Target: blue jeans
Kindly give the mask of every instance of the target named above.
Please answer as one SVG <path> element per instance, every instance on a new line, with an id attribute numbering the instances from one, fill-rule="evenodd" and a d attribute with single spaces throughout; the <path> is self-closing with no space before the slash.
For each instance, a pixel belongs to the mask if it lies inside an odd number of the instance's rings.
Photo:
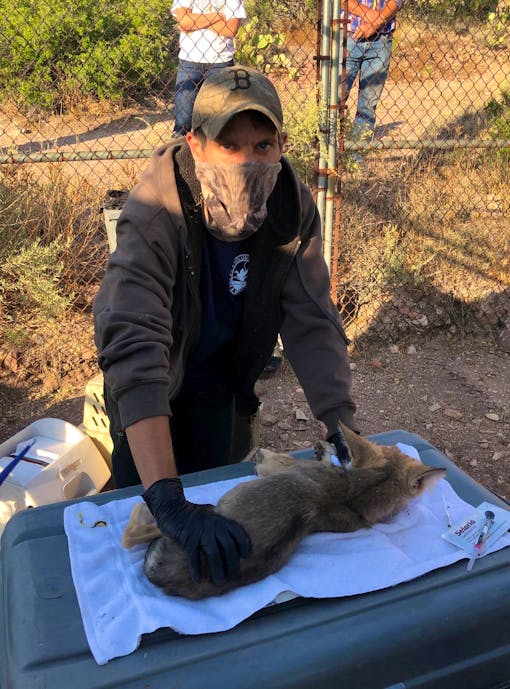
<path id="1" fill-rule="evenodd" d="M 376 119 L 376 109 L 388 74 L 391 56 L 393 33 L 381 35 L 373 39 L 355 40 L 350 34 L 347 40 L 346 79 L 346 91 L 348 95 L 356 78 L 359 73 L 359 88 L 356 114 L 353 126 L 352 138 L 356 140 L 367 140 L 372 138 Z"/>
<path id="2" fill-rule="evenodd" d="M 175 115 L 174 136 L 184 135 L 191 130 L 192 111 L 195 100 L 199 90 L 208 72 L 214 69 L 218 69 L 234 65 L 234 60 L 224 63 L 213 64 L 197 63 L 180 60 L 179 63 L 175 87 Z"/>

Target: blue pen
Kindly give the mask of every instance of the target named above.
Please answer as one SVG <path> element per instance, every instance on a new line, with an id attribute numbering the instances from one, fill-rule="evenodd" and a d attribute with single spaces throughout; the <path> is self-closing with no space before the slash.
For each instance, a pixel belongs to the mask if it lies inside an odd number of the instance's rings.
<path id="1" fill-rule="evenodd" d="M 33 441 L 29 443 L 18 453 L 14 457 L 10 463 L 4 468 L 0 474 L 0 486 L 6 480 L 8 476 L 13 470 L 20 461 L 25 457 L 30 448 L 35 444 L 36 440 L 35 438 Z"/>

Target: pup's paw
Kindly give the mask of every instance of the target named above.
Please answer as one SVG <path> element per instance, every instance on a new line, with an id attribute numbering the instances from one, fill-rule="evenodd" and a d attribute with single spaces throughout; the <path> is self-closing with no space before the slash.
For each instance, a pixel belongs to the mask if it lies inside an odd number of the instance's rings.
<path id="1" fill-rule="evenodd" d="M 336 455 L 336 449 L 334 445 L 330 443 L 325 440 L 320 440 L 315 444 L 314 449 L 315 459 L 320 462 L 323 462 L 327 464 L 331 464 L 331 457 Z"/>

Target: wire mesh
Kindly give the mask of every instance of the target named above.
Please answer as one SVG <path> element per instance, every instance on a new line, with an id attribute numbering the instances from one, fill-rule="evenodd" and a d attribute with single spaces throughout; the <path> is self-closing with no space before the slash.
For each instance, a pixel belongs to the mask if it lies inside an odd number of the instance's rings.
<path id="1" fill-rule="evenodd" d="M 374 131 L 360 135 L 356 128 L 356 112 L 363 86 L 359 80 L 346 89 L 348 45 L 353 33 L 338 1 L 245 0 L 246 15 L 235 34 L 235 61 L 254 66 L 271 76 L 282 98 L 288 135 L 286 154 L 317 197 L 329 238 L 335 300 L 357 348 L 376 338 L 395 340 L 436 328 L 493 332 L 509 324 L 510 182 L 509 6 L 507 0 L 422 0 L 398 8 L 390 49 L 391 58 L 377 105 Z M 0 374 L 10 379 L 38 381 L 42 393 L 65 388 L 65 382 L 89 379 L 96 371 L 90 310 L 107 260 L 108 248 L 102 208 L 115 205 L 115 191 L 132 188 L 152 151 L 174 135 L 176 83 L 179 66 L 179 27 L 167 1 L 158 0 L 16 0 L 0 0 L 0 209 Z M 232 28 L 238 2 L 197 2 L 193 11 Z M 212 38 L 210 27 L 200 34 L 202 43 Z M 362 49 L 371 47 L 372 40 L 362 40 Z"/>

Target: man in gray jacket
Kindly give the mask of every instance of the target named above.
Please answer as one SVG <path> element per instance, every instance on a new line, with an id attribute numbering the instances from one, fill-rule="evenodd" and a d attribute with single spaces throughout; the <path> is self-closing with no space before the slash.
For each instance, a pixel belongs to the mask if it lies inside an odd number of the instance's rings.
<path id="1" fill-rule="evenodd" d="M 314 416 L 323 422 L 342 462 L 349 459 L 338 421 L 354 427 L 347 342 L 339 316 L 329 296 L 329 274 L 322 256 L 320 217 L 310 194 L 281 153 L 285 140 L 281 105 L 275 88 L 266 77 L 252 69 L 237 65 L 212 72 L 206 79 L 195 101 L 191 133 L 156 150 L 145 172 L 129 196 L 117 225 L 117 249 L 111 256 L 94 307 L 96 342 L 105 382 L 105 399 L 114 441 L 113 468 L 117 487 L 142 483 L 145 489 L 143 496 L 163 533 L 176 539 L 186 549 L 195 579 L 200 577 L 200 555 L 204 554 L 213 580 L 219 583 L 237 574 L 240 557 L 250 556 L 251 541 L 239 524 L 185 500 L 178 475 L 228 463 L 234 410 L 247 418 L 258 410 L 253 387 L 269 358 L 280 332 L 285 352 L 303 388 Z"/>

